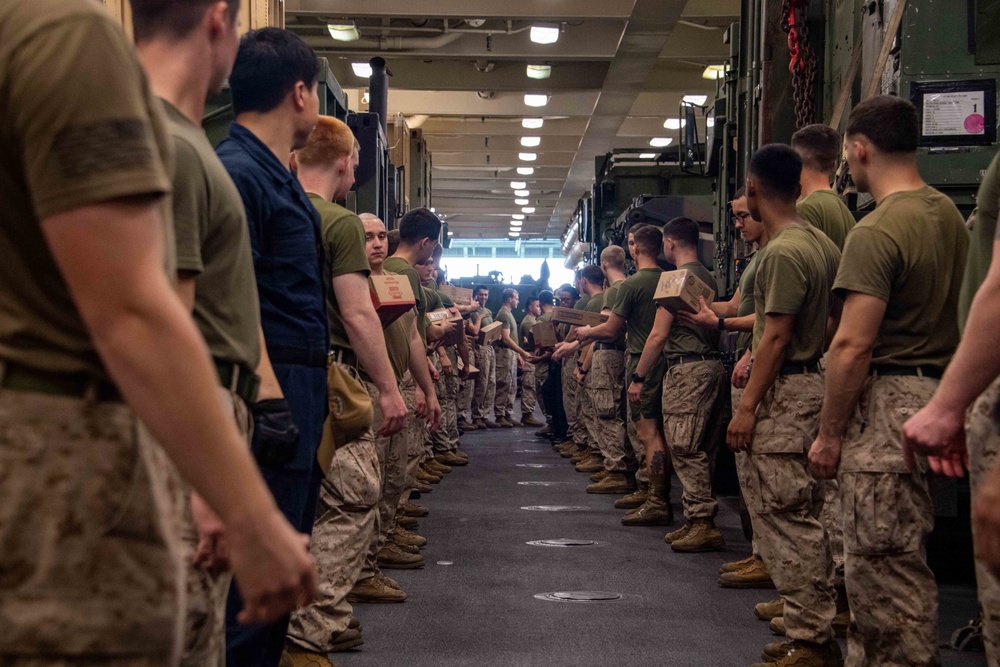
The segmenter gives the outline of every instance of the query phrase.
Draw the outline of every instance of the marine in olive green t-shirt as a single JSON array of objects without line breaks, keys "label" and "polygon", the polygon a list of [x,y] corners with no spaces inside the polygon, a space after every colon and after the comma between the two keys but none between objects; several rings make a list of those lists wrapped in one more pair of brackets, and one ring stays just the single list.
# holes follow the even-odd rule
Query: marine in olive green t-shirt
[{"label": "marine in olive green t-shirt", "polygon": [[817,190],[799,202],[796,207],[799,216],[804,220],[826,234],[838,249],[842,250],[848,233],[857,223],[850,211],[838,195],[832,190]]},{"label": "marine in olive green t-shirt", "polygon": [[498,311],[496,315],[496,321],[501,322],[501,329],[504,331],[508,331],[512,338],[515,339],[513,333],[517,331],[517,326],[516,321],[511,312],[506,306],[502,306]]},{"label": "marine in olive green t-shirt", "polygon": [[767,314],[796,315],[792,336],[785,353],[785,362],[808,363],[818,361],[825,351],[827,324],[832,296],[832,289],[841,253],[827,236],[813,226],[795,224],[780,231],[757,255],[757,265],[754,283],[755,321],[752,346],[757,351],[763,334]]},{"label": "marine in olive green t-shirt", "polygon": [[969,240],[964,220],[951,199],[927,185],[917,190],[898,192],[888,196],[851,231],[833,289],[845,299],[848,292],[865,294],[886,302],[886,309],[872,352],[871,365],[928,366],[943,369],[949,362],[958,342],[957,306]]},{"label": "marine in olive green t-shirt", "polygon": [[84,372],[101,379],[107,375],[43,235],[40,221],[75,209],[125,197],[158,196],[163,210],[164,268],[171,281],[176,280],[175,251],[168,197],[173,158],[172,143],[161,107],[149,91],[142,68],[119,27],[98,3],[56,0],[0,3],[0,185],[0,358],[37,368],[66,373]]},{"label": "marine in olive green t-shirt", "polygon": [[329,201],[314,193],[307,193],[310,200],[320,215],[321,219],[324,256],[324,278],[326,282],[327,308],[331,346],[346,349],[351,349],[339,303],[331,282],[334,278],[358,272],[367,278],[370,273],[370,266],[367,258],[365,235],[363,224],[358,216],[344,207]]},{"label": "marine in olive green t-shirt", "polygon": [[408,369],[410,354],[410,333],[412,324],[416,315],[416,310],[412,309],[391,323],[384,331],[387,352],[397,383],[401,381]]},{"label": "marine in olive green t-shirt", "polygon": [[960,330],[964,328],[973,298],[987,276],[992,259],[994,242],[996,236],[998,216],[1000,218],[1000,152],[992,161],[984,176],[979,188],[976,201],[977,209],[971,232],[971,239],[960,296],[958,310]]},{"label": "marine in olive green t-shirt", "polygon": [[239,364],[251,370],[256,370],[260,359],[259,333],[260,312],[248,230],[242,198],[203,131],[167,101],[161,99],[168,118],[176,155],[172,202],[177,254],[178,272],[194,278],[195,287],[193,316],[214,360]]},{"label": "marine in olive green t-shirt", "polygon": [[418,332],[422,340],[426,345],[426,324],[427,302],[418,273],[404,258],[393,256],[386,259],[383,264],[384,272],[398,274],[406,277],[414,293]]},{"label": "marine in olive green t-shirt", "polygon": [[[718,341],[719,335],[717,330],[709,329],[688,322],[679,317],[675,317],[672,324],[663,352],[668,359],[678,355],[710,355],[718,352]],[[717,284],[715,277],[699,262],[691,262],[678,266],[678,270],[684,269],[692,271],[695,275],[709,286],[715,289]]]},{"label": "marine in olive green t-shirt", "polygon": [[[740,300],[737,306],[737,318],[755,314],[754,291],[754,284],[759,251],[752,255],[744,268],[739,282]],[[737,338],[737,359],[741,358],[751,346],[753,337],[752,331],[740,331]]]},{"label": "marine in olive green t-shirt", "polygon": [[533,349],[533,339],[531,336],[531,328],[539,321],[528,312],[522,320],[519,328],[520,340],[518,341],[519,345],[529,350]]},{"label": "marine in olive green t-shirt", "polygon": [[658,268],[647,268],[639,270],[623,282],[619,288],[617,302],[612,312],[627,321],[626,330],[627,352],[640,356],[655,319],[656,305],[653,299],[662,271]]},{"label": "marine in olive green t-shirt", "polygon": [[[619,292],[621,285],[625,282],[625,278],[615,282],[603,292],[604,298],[602,310],[612,311],[617,303],[619,298]],[[624,349],[626,342],[626,335],[624,330],[620,330],[614,339],[605,343]]]}]

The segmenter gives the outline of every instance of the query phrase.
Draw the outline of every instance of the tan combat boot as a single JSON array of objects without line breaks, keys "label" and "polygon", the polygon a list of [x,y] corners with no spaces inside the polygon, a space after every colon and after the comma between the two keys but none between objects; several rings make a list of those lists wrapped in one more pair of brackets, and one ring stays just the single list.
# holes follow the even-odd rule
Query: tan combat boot
[{"label": "tan combat boot", "polygon": [[776,660],[756,663],[752,667],[843,667],[844,661],[839,645],[834,641],[819,645],[797,640],[792,640],[787,652]]},{"label": "tan combat boot", "polygon": [[578,464],[585,459],[589,457],[590,453],[589,449],[581,449],[583,450],[578,450],[570,457],[573,464]]},{"label": "tan combat boot", "polygon": [[399,544],[404,544],[421,548],[427,546],[427,539],[421,536],[411,532],[399,526],[395,526],[389,534],[390,539]]},{"label": "tan combat boot", "polygon": [[528,427],[542,426],[546,426],[545,423],[538,420],[532,415],[523,415],[522,413],[521,425]]},{"label": "tan combat boot", "polygon": [[783,608],[784,604],[783,597],[768,601],[756,604],[753,611],[755,617],[763,621],[770,621],[783,615]]},{"label": "tan combat boot", "polygon": [[590,476],[590,480],[595,483],[599,482],[605,478],[609,473],[605,468],[595,473]]},{"label": "tan combat boot", "polygon": [[464,457],[453,451],[450,451],[443,454],[436,455],[434,460],[438,463],[448,467],[463,466],[468,465],[468,458]]},{"label": "tan combat boot", "polygon": [[575,467],[575,471],[583,473],[594,473],[604,469],[604,463],[603,459],[600,455],[589,452]]},{"label": "tan combat boot", "polygon": [[634,489],[634,481],[624,473],[618,472],[608,472],[599,482],[586,486],[586,492],[593,494],[622,494]]},{"label": "tan combat boot", "polygon": [[434,490],[429,484],[422,482],[416,479],[412,489],[419,492],[422,494],[426,493],[430,493]]},{"label": "tan combat boot", "polygon": [[740,589],[774,589],[775,585],[762,560],[758,558],[753,560],[743,569],[733,572],[725,572],[718,578],[718,584],[722,587]]},{"label": "tan combat boot", "polygon": [[753,562],[759,559],[759,557],[755,555],[751,555],[746,558],[736,561],[724,563],[719,570],[719,575],[728,572],[736,572],[745,568]]},{"label": "tan combat boot", "polygon": [[493,429],[502,428],[499,424],[494,421],[487,420],[483,420],[483,423],[486,429]]},{"label": "tan combat boot", "polygon": [[[339,633],[331,634],[331,644],[329,648],[330,652],[341,652],[350,650],[365,644],[360,630],[348,628]],[[321,666],[325,667],[326,663],[319,663]],[[312,667],[309,662],[304,664]]]},{"label": "tan combat boot", "polygon": [[398,511],[402,512],[404,516],[417,518],[429,516],[429,509],[418,504],[407,501],[399,506]]},{"label": "tan combat boot", "polygon": [[[324,654],[310,652],[294,646],[287,645],[279,663],[279,667],[337,667],[337,665],[329,660],[328,656]],[[362,639],[355,647],[363,644]]]},{"label": "tan combat boot", "polygon": [[435,458],[429,458],[424,463],[425,468],[434,474],[443,475],[449,474],[453,469],[449,466],[441,463]]},{"label": "tan combat boot", "polygon": [[[380,570],[376,568],[375,578],[378,580],[384,585],[397,590],[402,590],[402,588],[398,582],[385,574]],[[354,627],[353,625],[348,627]],[[353,621],[357,619],[352,619]]]},{"label": "tan combat boot", "polygon": [[418,468],[415,474],[416,480],[426,483],[433,484],[437,484],[441,482],[444,476],[439,476],[421,464]]},{"label": "tan combat boot", "polygon": [[614,504],[614,508],[622,510],[632,510],[640,508],[645,502],[648,497],[648,484],[644,483],[639,483],[638,489],[618,500]]},{"label": "tan combat boot", "polygon": [[663,538],[666,543],[669,544],[678,539],[685,537],[692,528],[692,522],[685,522],[685,524],[679,529],[666,533]]},{"label": "tan combat boot", "polygon": [[347,602],[352,604],[365,603],[402,603],[408,598],[405,592],[391,587],[379,580],[377,576],[372,576],[356,583],[347,596]]},{"label": "tan combat boot", "polygon": [[672,541],[671,545],[672,551],[686,553],[714,551],[722,549],[725,544],[724,538],[712,518],[700,518],[690,521],[691,528],[686,534]]},{"label": "tan combat boot", "polygon": [[656,484],[650,484],[649,492],[645,503],[640,507],[626,514],[621,521],[624,526],[650,526],[669,525],[673,520],[673,510],[666,498],[666,489]]},{"label": "tan combat boot", "polygon": [[514,428],[515,424],[512,420],[505,416],[497,419],[496,421],[501,427],[506,428]]},{"label": "tan combat boot", "polygon": [[407,530],[413,531],[419,528],[419,523],[416,518],[410,517],[401,516],[397,514],[396,523],[401,527]]},{"label": "tan combat boot", "polygon": [[385,546],[378,551],[377,556],[377,562],[380,568],[385,569],[418,569],[425,567],[425,560],[419,553],[415,554],[407,553],[394,543],[388,541]]}]

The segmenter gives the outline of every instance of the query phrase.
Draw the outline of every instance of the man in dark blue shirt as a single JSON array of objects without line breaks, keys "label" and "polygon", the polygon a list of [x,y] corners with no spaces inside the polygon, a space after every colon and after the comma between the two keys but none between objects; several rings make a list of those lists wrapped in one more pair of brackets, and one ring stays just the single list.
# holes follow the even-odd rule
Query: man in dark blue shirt
[{"label": "man in dark blue shirt", "polygon": [[[286,30],[267,28],[250,32],[243,37],[230,79],[236,122],[232,124],[229,137],[218,146],[218,154],[240,192],[246,210],[261,309],[262,351],[275,371],[270,377],[262,363],[260,401],[254,406],[255,428],[252,447],[263,475],[277,503],[292,525],[304,533],[311,533],[321,475],[315,460],[327,409],[326,366],[328,344],[320,218],[289,166],[291,152],[304,146],[318,119],[317,77],[319,68],[315,53],[299,38]],[[231,590],[227,612],[227,663],[244,667],[275,667],[280,661],[289,617],[268,626],[240,626],[235,619],[243,603],[236,588]]]}]

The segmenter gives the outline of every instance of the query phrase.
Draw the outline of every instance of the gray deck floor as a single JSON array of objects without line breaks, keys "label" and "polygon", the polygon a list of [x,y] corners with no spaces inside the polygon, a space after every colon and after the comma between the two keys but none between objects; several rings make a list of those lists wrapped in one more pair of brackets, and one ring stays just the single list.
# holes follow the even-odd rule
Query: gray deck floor
[{"label": "gray deck floor", "polygon": [[[355,615],[363,622],[365,645],[359,650],[330,656],[343,667],[383,666],[436,667],[474,665],[532,667],[617,665],[728,667],[748,665],[757,660],[762,645],[777,639],[751,613],[754,603],[774,597],[774,591],[720,589],[716,583],[718,565],[749,554],[732,498],[724,499],[718,521],[729,546],[722,553],[676,554],[662,540],[663,528],[625,528],[619,522],[622,512],[611,506],[617,496],[588,495],[583,491],[589,476],[578,473],[527,428],[468,433],[462,440],[472,464],[455,470],[419,501],[432,511],[421,523],[421,532],[428,540],[425,570],[385,572],[401,582],[410,597],[403,605],[355,605]],[[945,585],[941,591],[942,640],[975,613],[974,587]],[[619,592],[623,597],[615,602],[565,603],[535,599],[538,593],[582,590]],[[527,541],[554,538],[597,540],[598,546],[561,548],[528,546]],[[943,664],[950,667],[986,665],[983,655],[945,651]],[[530,505],[573,505],[587,508],[576,512],[522,511]],[[557,482],[552,486],[520,485],[522,481]],[[550,467],[521,467],[517,464],[543,464]],[[674,486],[675,511],[679,492]]]}]

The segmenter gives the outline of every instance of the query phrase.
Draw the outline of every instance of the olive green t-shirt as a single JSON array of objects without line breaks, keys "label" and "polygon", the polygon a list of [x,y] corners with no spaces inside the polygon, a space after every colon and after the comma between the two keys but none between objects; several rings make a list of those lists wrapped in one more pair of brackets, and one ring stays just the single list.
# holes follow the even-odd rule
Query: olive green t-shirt
[{"label": "olive green t-shirt", "polygon": [[519,328],[520,338],[519,345],[529,347],[526,349],[534,349],[533,338],[531,335],[531,329],[538,321],[534,316],[529,313],[523,318]]},{"label": "olive green t-shirt", "polygon": [[641,354],[655,319],[656,305],[653,299],[662,271],[658,268],[646,268],[638,271],[623,282],[619,288],[617,302],[612,312],[626,320],[626,350],[632,354]]},{"label": "olive green t-shirt", "polygon": [[495,320],[501,322],[501,329],[508,332],[511,336],[513,340],[513,333],[517,331],[517,326],[516,321],[510,310],[505,305],[498,310]]},{"label": "olive green t-shirt", "polygon": [[[754,314],[755,310],[754,295],[754,283],[756,272],[758,253],[753,254],[745,267],[739,281],[740,299],[737,308],[737,317],[742,317]],[[751,347],[753,336],[753,331],[740,331],[737,338],[737,358],[741,357]]]},{"label": "olive green t-shirt", "polygon": [[393,256],[386,259],[383,264],[384,271],[405,276],[408,280],[414,295],[416,305],[417,329],[422,340],[426,344],[426,321],[427,305],[425,296],[418,273],[404,258]]},{"label": "olive green t-shirt", "polygon": [[[174,152],[161,106],[151,94],[140,64],[120,28],[100,4],[87,0],[36,0],[0,3],[0,252],[0,357],[32,367],[58,372],[83,372],[105,379],[105,371],[42,232],[41,222],[54,215],[124,197],[156,196],[163,215],[164,267],[171,282],[176,281],[175,249],[168,197]],[[111,256],[120,250],[105,248]]]},{"label": "olive green t-shirt", "polygon": [[971,238],[959,301],[958,312],[960,330],[964,328],[973,298],[985,279],[992,261],[993,247],[996,235],[998,217],[1000,217],[1000,152],[992,161],[984,176],[977,195],[977,209],[971,232]]},{"label": "olive green t-shirt", "polygon": [[[626,281],[622,278],[614,283],[604,291],[604,300],[602,310],[612,311],[617,303],[619,298],[619,292],[621,285]],[[626,335],[624,330],[621,330],[613,340],[607,342],[607,343],[624,349],[626,342]]]},{"label": "olive green t-shirt", "polygon": [[454,302],[450,296],[441,291],[437,291],[437,294],[444,308],[449,308],[454,307]]},{"label": "olive green t-shirt", "polygon": [[855,226],[856,222],[850,211],[838,195],[832,190],[819,190],[814,192],[797,204],[797,212],[801,218],[826,234],[841,251],[843,248],[848,232]]},{"label": "olive green t-shirt", "polygon": [[[664,349],[664,355],[669,358],[678,355],[687,355],[692,354],[705,355],[718,353],[718,330],[705,328],[688,322],[679,317],[674,317]],[[691,262],[679,266],[678,269],[686,269],[691,271],[700,279],[714,289],[717,283],[715,277],[699,262]]]},{"label": "olive green t-shirt", "polygon": [[969,236],[962,217],[951,199],[929,186],[915,190],[894,193],[886,197],[851,231],[834,287],[839,295],[855,292],[872,296],[886,302],[886,310],[874,346],[871,363],[905,366],[928,365],[942,368],[947,365],[958,343],[957,305],[969,242]]},{"label": "olive green t-shirt", "polygon": [[440,294],[436,290],[426,286],[422,286],[424,291],[424,295],[427,303],[426,309],[428,313],[436,311],[445,307]]},{"label": "olive green t-shirt", "polygon": [[310,200],[320,215],[322,228],[327,304],[327,311],[331,346],[347,349],[352,347],[347,334],[345,324],[332,282],[333,278],[358,272],[367,278],[371,272],[367,256],[365,234],[363,225],[359,217],[349,210],[314,193],[307,193]]},{"label": "olive green t-shirt", "polygon": [[176,165],[174,170],[172,203],[177,253],[177,270],[194,276],[195,288],[193,317],[214,359],[256,369],[260,359],[259,333],[260,311],[246,217],[241,196],[202,129],[165,100],[161,100],[167,115],[175,149]]},{"label": "olive green t-shirt", "polygon": [[485,314],[480,325],[481,328],[493,323],[494,320],[492,312],[484,306],[478,309],[471,314],[471,319],[476,320],[481,314]]},{"label": "olive green t-shirt", "polygon": [[[412,309],[398,318],[384,329],[384,334],[388,358],[393,369],[396,380],[400,382],[407,371],[410,357],[410,330],[416,314],[416,310]],[[384,273],[393,273],[387,271]]]},{"label": "olive green t-shirt", "polygon": [[815,227],[797,224],[780,231],[757,255],[757,264],[754,284],[755,318],[752,345],[757,352],[764,331],[766,314],[796,315],[792,336],[785,354],[785,361],[804,363],[816,361],[823,355],[833,284],[840,259],[840,252],[829,238]]}]

